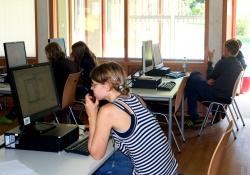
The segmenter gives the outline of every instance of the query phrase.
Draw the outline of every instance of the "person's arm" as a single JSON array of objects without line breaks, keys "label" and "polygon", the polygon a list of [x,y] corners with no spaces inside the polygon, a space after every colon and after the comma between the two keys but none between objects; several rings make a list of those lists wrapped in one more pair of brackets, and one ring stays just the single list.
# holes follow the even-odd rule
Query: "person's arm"
[{"label": "person's arm", "polygon": [[214,69],[213,65],[213,61],[212,63],[214,56],[215,50],[212,51],[208,50],[208,56],[207,71],[207,80],[209,80],[211,76]]},{"label": "person's arm", "polygon": [[91,98],[93,97],[86,95],[85,100],[85,106],[88,117],[89,125],[89,134],[88,145],[88,149],[91,155],[94,159],[101,159],[104,155],[105,154],[109,138],[110,133],[112,126],[112,124],[108,118],[106,110],[100,109],[98,112],[98,106],[99,102],[97,98],[94,104]]}]

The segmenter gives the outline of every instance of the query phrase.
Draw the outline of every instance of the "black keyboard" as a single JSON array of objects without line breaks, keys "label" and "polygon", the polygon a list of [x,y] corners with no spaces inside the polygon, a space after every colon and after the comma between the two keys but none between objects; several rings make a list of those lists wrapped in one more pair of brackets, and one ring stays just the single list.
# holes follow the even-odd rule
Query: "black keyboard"
[{"label": "black keyboard", "polygon": [[175,82],[171,81],[163,81],[158,85],[157,90],[164,90],[171,91],[174,87],[176,84]]},{"label": "black keyboard", "polygon": [[80,139],[72,144],[63,150],[67,151],[65,152],[75,153],[88,156],[90,154],[88,150],[88,136],[87,138],[81,139]]},{"label": "black keyboard", "polygon": [[171,72],[165,75],[167,76],[167,77],[175,79],[185,76],[185,73],[183,72]]}]

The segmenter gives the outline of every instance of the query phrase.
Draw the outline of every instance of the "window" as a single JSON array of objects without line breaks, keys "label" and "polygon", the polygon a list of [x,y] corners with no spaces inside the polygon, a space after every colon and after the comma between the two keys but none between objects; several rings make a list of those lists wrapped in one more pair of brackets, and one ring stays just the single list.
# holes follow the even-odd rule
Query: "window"
[{"label": "window", "polygon": [[35,57],[36,55],[36,51],[35,18],[35,1],[33,0],[21,0],[23,1],[17,0],[0,0],[0,19],[1,23],[0,32],[0,56],[4,56],[3,42],[25,41],[26,52],[28,57]]},{"label": "window", "polygon": [[129,4],[128,22],[129,28],[128,41],[128,47],[129,57],[141,57],[141,42],[144,40],[153,40],[154,43],[159,43],[161,47],[161,51],[162,57],[170,59],[177,59],[185,57],[193,59],[200,59],[204,57],[205,15],[205,2],[201,0],[139,0],[135,1],[130,1]]},{"label": "window", "polygon": [[85,1],[79,0],[74,0],[72,6],[72,16],[73,20],[72,25],[72,39],[73,43],[82,40],[86,42],[90,48],[97,56],[102,57],[124,57],[124,0],[107,0],[105,4],[101,4],[102,1],[98,0],[89,0]]},{"label": "window", "polygon": [[119,58],[124,58],[126,54],[130,58],[141,58],[141,53],[142,41],[147,40],[151,40],[155,43],[159,43],[161,49],[162,57],[169,59],[181,59],[186,56],[189,59],[199,60],[204,58],[205,19],[205,0],[126,0],[128,1],[122,0],[71,0],[71,13],[70,15],[72,20],[70,25],[71,29],[71,33],[69,36],[72,42],[73,43],[81,40],[87,43],[90,48],[98,57]]}]

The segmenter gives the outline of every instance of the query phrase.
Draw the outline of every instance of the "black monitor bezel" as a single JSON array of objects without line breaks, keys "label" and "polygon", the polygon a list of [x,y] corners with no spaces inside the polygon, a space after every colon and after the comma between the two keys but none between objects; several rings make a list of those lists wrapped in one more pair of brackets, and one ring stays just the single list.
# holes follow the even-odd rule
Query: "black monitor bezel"
[{"label": "black monitor bezel", "polygon": [[[4,47],[4,51],[5,55],[6,65],[7,69],[15,67],[18,67],[16,66],[10,66],[9,63],[9,57],[7,53],[8,53],[7,48],[8,46],[7,45],[11,44],[15,44],[22,43],[24,47],[24,51],[26,63],[27,65],[27,58],[26,51],[25,42],[23,41],[17,41],[13,42],[7,42],[3,43]],[[22,66],[24,65],[19,65]]]},{"label": "black monitor bezel", "polygon": [[[38,121],[51,113],[55,112],[60,110],[61,108],[57,92],[55,82],[55,80],[51,64],[49,62],[45,62],[43,63],[33,64],[15,67],[9,69],[9,72],[10,74],[12,94],[14,99],[15,105],[16,105],[19,112],[18,119],[20,125],[23,126],[27,126],[35,124]],[[52,79],[54,83],[54,89],[57,101],[57,105],[45,110],[41,111],[37,112],[39,113],[33,114],[30,118],[29,116],[30,121],[28,123],[26,119],[26,118],[23,117],[23,113],[21,107],[19,98],[16,85],[15,83],[14,72],[23,69],[27,69],[36,67],[40,67],[43,66],[49,66],[49,67],[51,73]]]},{"label": "black monitor bezel", "polygon": [[[65,54],[66,55],[67,55],[67,51],[65,42],[64,38],[49,38],[48,41],[48,43],[55,42],[58,44],[58,42],[56,42],[62,40],[63,42],[64,48],[61,48],[62,50]],[[60,47],[60,44],[59,45]]]}]

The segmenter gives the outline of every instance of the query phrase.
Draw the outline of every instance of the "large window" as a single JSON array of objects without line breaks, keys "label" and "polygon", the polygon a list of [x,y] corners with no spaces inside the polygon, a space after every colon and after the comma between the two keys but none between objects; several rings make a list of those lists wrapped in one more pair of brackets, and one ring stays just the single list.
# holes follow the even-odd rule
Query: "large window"
[{"label": "large window", "polygon": [[87,43],[90,48],[98,57],[119,58],[124,58],[125,56],[129,58],[141,58],[141,51],[142,41],[147,40],[153,40],[153,43],[159,43],[161,47],[162,58],[171,59],[181,59],[186,56],[189,59],[199,60],[204,58],[205,19],[205,0],[118,0],[70,0],[70,18],[63,18],[66,19],[71,19],[71,24],[69,26],[71,32],[69,36],[72,43],[81,40]]},{"label": "large window", "polygon": [[204,42],[205,20],[205,5],[204,1],[200,0],[138,0],[134,1],[129,1],[129,14],[128,12],[129,20],[128,18],[129,32],[128,36],[129,44],[128,43],[129,50],[129,57],[141,57],[141,48],[140,48],[142,40],[153,40],[154,43],[159,43],[161,47],[162,57],[170,59],[177,59],[185,57],[193,59],[202,59],[204,56]]},{"label": "large window", "polygon": [[27,56],[30,57],[35,57],[36,55],[36,51],[35,18],[35,1],[33,0],[0,0],[0,19],[1,23],[0,32],[0,56],[4,56],[3,42],[4,43],[5,42],[24,41],[25,43]]}]

